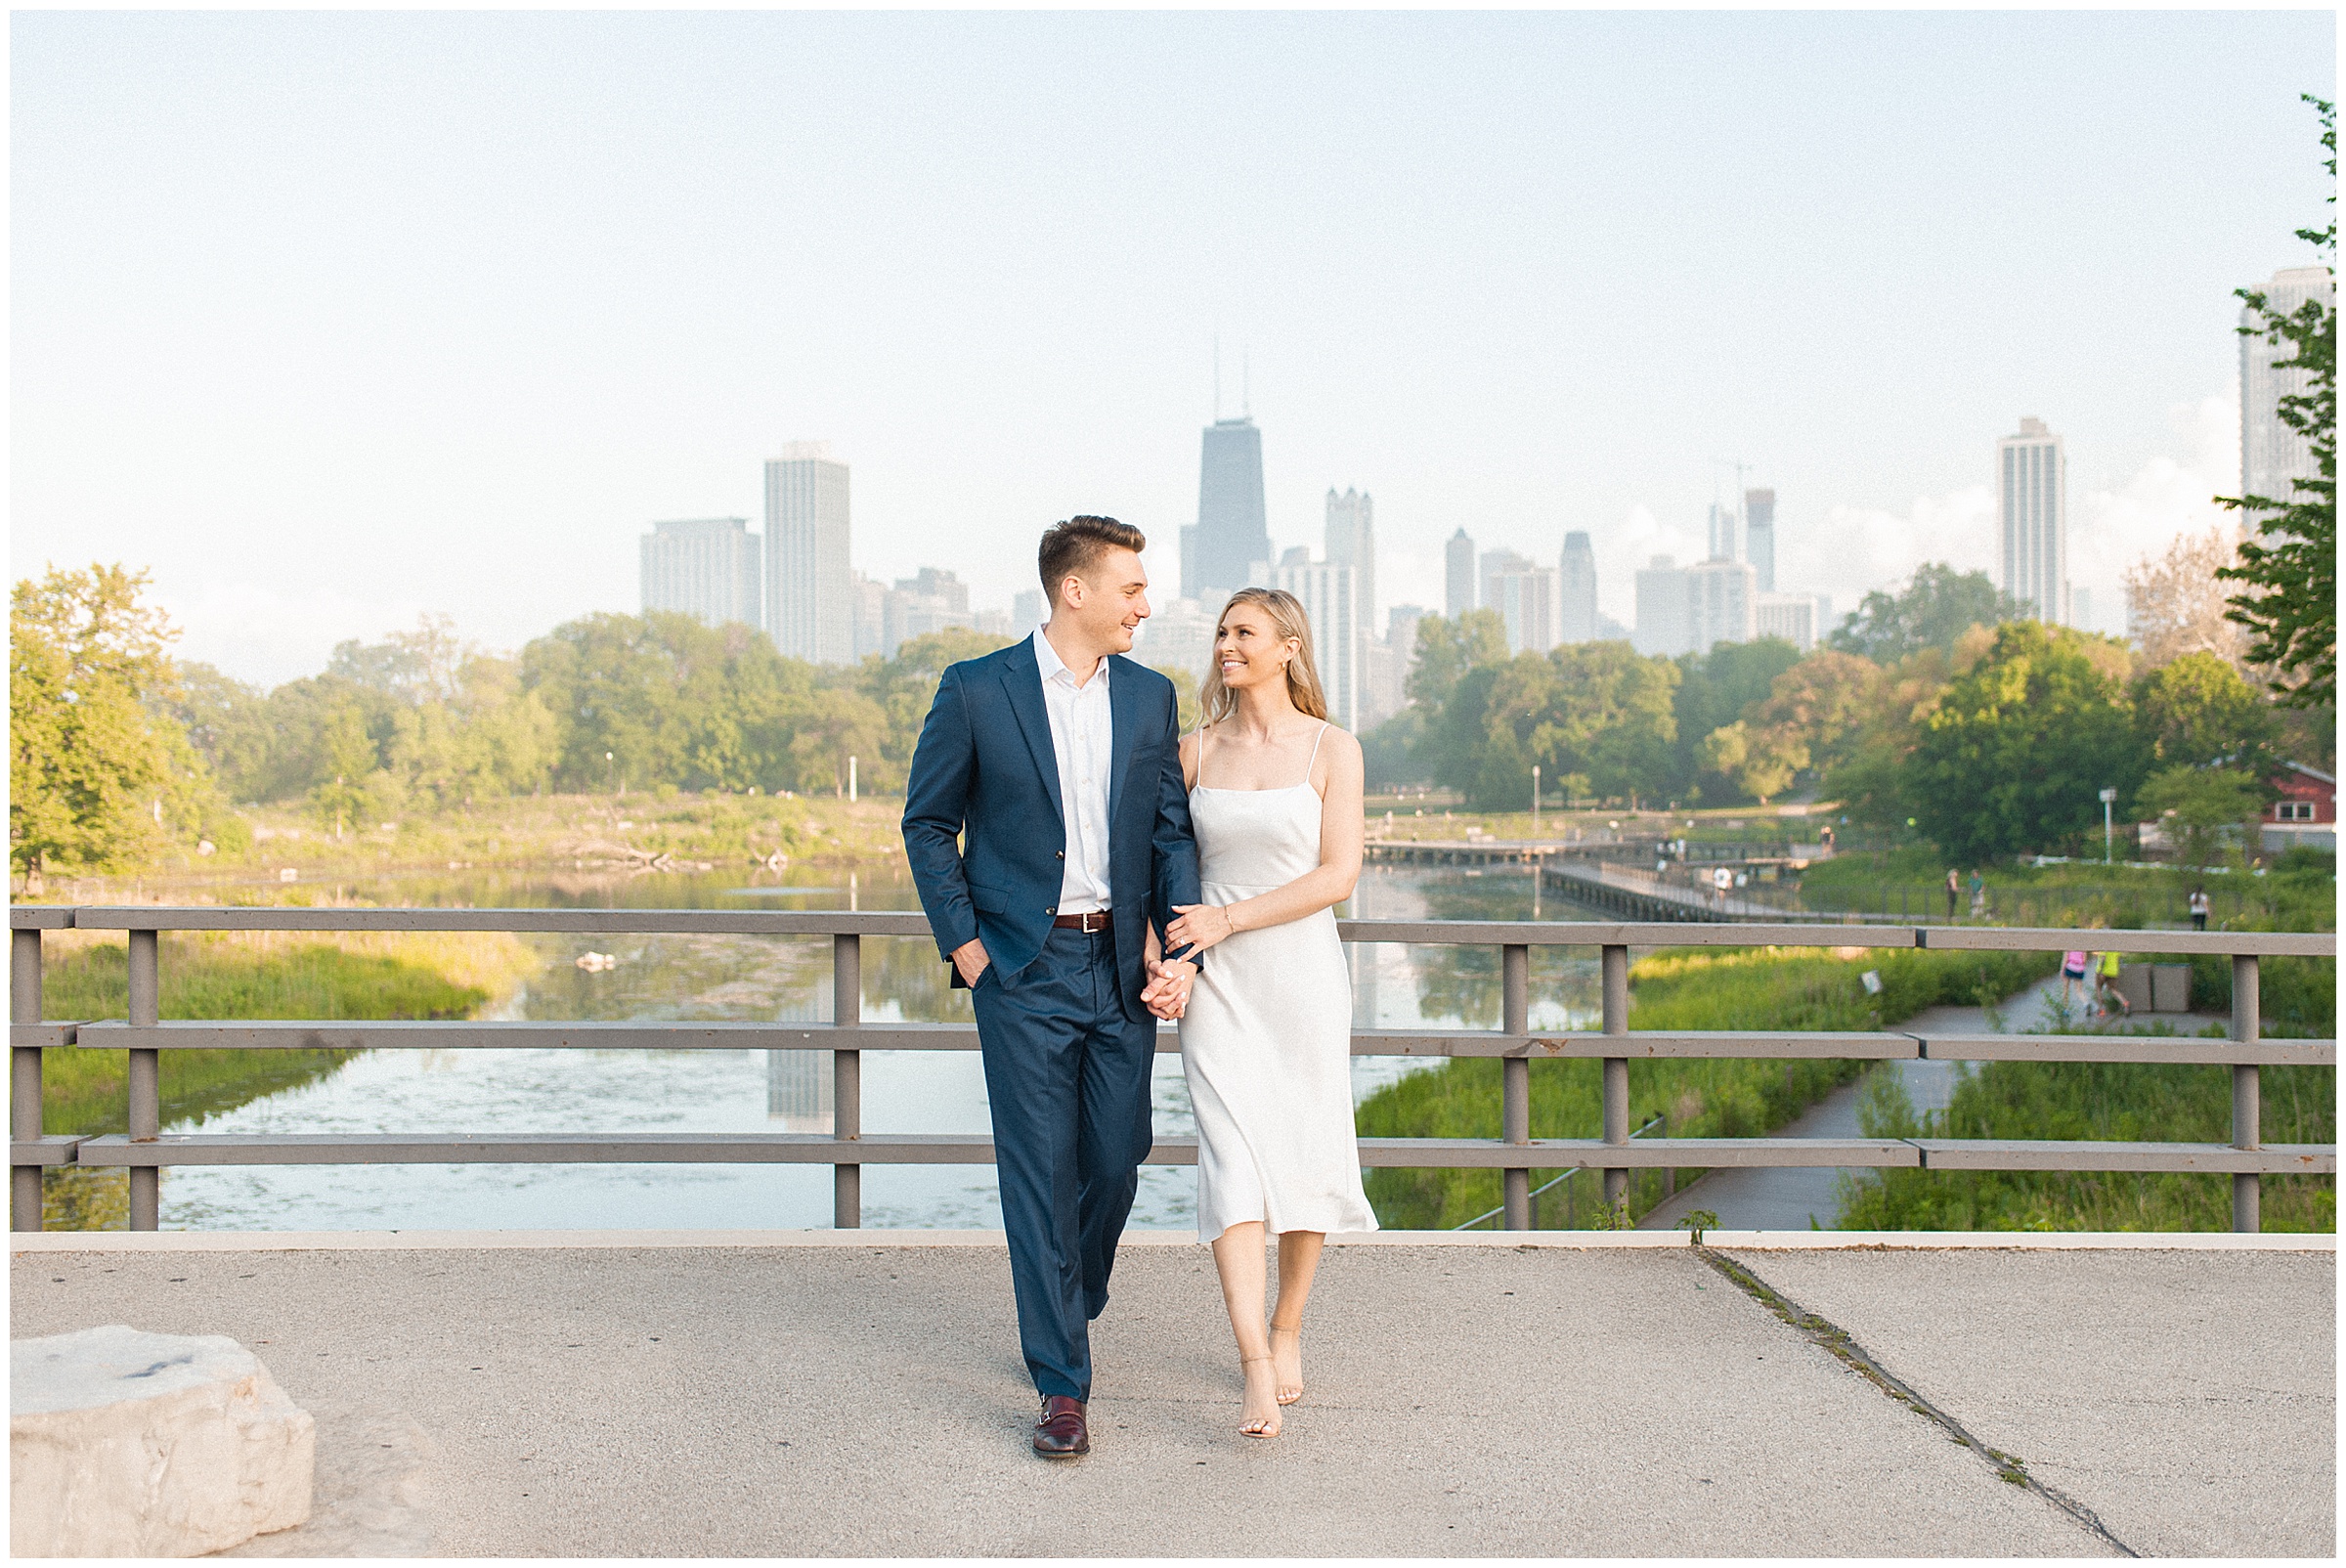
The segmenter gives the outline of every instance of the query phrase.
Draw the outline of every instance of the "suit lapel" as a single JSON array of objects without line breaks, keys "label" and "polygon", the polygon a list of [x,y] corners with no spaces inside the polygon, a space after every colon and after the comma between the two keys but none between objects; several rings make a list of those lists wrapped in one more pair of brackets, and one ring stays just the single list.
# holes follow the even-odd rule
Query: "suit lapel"
[{"label": "suit lapel", "polygon": [[1057,760],[1040,682],[1039,668],[1030,638],[1015,645],[1001,668],[1002,679],[1013,711],[1064,833],[1065,818]]},{"label": "suit lapel", "polygon": [[1141,691],[1137,680],[1138,667],[1118,656],[1110,656],[1111,662],[1122,667],[1122,673],[1111,675],[1109,689],[1111,731],[1110,787],[1108,806],[1109,839],[1112,847],[1120,803],[1137,736]]}]

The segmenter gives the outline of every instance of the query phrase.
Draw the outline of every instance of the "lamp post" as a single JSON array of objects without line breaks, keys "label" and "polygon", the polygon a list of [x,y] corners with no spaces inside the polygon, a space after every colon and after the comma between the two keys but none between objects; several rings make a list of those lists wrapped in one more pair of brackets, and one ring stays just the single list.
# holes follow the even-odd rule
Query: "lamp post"
[{"label": "lamp post", "polygon": [[607,750],[606,755],[611,792],[616,796],[616,778],[615,756],[614,752]]},{"label": "lamp post", "polygon": [[2112,807],[2118,792],[2113,788],[2107,787],[2100,790],[2099,798],[2104,806],[2105,822],[2105,866],[2111,864],[2112,854]]},{"label": "lamp post", "polygon": [[1541,799],[1541,765],[1536,763],[1532,766],[1532,800],[1531,828],[1532,836],[1536,841],[1539,836],[1539,817]]}]

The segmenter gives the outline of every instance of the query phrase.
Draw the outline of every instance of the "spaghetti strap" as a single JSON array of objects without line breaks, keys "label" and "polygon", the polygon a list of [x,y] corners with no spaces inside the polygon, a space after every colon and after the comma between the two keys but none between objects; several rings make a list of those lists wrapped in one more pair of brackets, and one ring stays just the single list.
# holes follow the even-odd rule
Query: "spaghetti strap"
[{"label": "spaghetti strap", "polygon": [[1307,760],[1306,776],[1302,783],[1309,785],[1311,769],[1315,763],[1318,748],[1329,725],[1327,721],[1324,720],[1320,731],[1316,733],[1314,745],[1310,756]]}]

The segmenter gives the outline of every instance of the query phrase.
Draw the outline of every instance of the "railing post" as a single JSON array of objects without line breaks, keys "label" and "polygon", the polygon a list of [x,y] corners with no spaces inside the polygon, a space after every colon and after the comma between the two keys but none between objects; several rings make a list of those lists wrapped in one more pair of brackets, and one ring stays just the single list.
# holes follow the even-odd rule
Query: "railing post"
[{"label": "railing post", "polygon": [[[1529,1061],[1521,1057],[1502,1058],[1502,1138],[1509,1144],[1522,1145],[1530,1143]],[[1528,944],[1507,944],[1502,947],[1502,1031],[1513,1037],[1528,1033]],[[1502,1171],[1503,1228],[1511,1230],[1532,1229],[1529,1169],[1509,1168]]]},{"label": "railing post", "polygon": [[[835,1027],[860,1023],[860,936],[846,932],[834,936],[833,976],[833,1020]],[[834,1138],[860,1139],[860,1052],[853,1050],[834,1050]],[[860,1164],[835,1163],[835,1228],[861,1228]]]},{"label": "railing post", "polygon": [[[36,1142],[42,1136],[43,1050],[37,1046],[12,1046],[11,1110],[12,1140],[21,1143]],[[37,928],[11,932],[11,1024],[37,1024],[42,1017],[42,934]],[[11,1230],[34,1233],[42,1229],[42,1168],[37,1165],[12,1165],[11,1194]]]},{"label": "railing post", "polygon": [[[1629,1034],[1629,951],[1627,945],[1607,945],[1602,948],[1602,1028],[1607,1036]],[[1629,1089],[1627,1057],[1607,1058],[1602,1063],[1602,1137],[1606,1144],[1625,1145],[1629,1142]],[[1610,1212],[1627,1198],[1628,1169],[1607,1167],[1603,1176],[1603,1199]]]},{"label": "railing post", "polygon": [[[2233,1066],[2233,1147],[2241,1150],[2255,1150],[2261,1143],[2261,1090],[2259,1066],[2245,1064]],[[2252,954],[2233,958],[2233,1039],[2246,1044],[2260,1038],[2261,1013],[2259,959]],[[2233,1178],[2233,1231],[2253,1233],[2261,1230],[2261,1192],[2259,1175],[2252,1173],[2236,1173]]]},{"label": "railing post", "polygon": [[[152,1026],[159,1023],[159,932],[134,929],[127,934],[127,1016],[130,1024]],[[159,1136],[159,1053],[152,1049],[130,1049],[127,1054],[127,1136],[134,1141],[153,1141]],[[132,1231],[159,1230],[159,1166],[136,1165],[129,1167],[129,1224]]]}]

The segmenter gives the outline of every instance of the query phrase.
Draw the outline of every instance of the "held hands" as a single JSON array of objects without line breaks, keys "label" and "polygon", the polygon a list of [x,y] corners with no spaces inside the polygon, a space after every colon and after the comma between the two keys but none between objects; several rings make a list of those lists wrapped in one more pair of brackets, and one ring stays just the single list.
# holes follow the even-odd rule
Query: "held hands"
[{"label": "held hands", "polygon": [[1162,961],[1151,958],[1147,961],[1151,980],[1142,992],[1142,1001],[1153,1016],[1166,1021],[1178,1020],[1184,1016],[1197,967],[1186,960]]},{"label": "held hands", "polygon": [[1212,947],[1235,933],[1228,907],[1204,904],[1178,905],[1174,907],[1178,917],[1166,930],[1167,943],[1177,946],[1193,946],[1199,951]]}]

